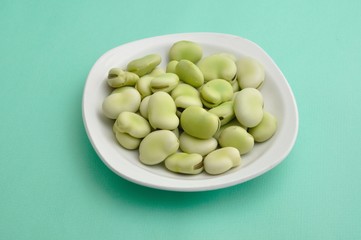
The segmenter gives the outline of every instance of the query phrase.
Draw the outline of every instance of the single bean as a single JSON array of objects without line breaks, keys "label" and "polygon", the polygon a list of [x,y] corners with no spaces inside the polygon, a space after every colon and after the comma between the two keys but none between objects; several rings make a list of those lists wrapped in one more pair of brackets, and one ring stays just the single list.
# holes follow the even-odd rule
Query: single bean
[{"label": "single bean", "polygon": [[168,156],[165,160],[165,165],[168,170],[179,173],[188,174],[198,174],[203,171],[203,158],[201,155],[194,153],[189,154],[187,153],[178,152]]},{"label": "single bean", "polygon": [[194,137],[202,139],[207,139],[211,138],[216,133],[220,126],[220,121],[218,117],[214,114],[210,113],[206,110],[201,107],[195,106],[190,106],[182,112],[180,120],[181,126],[186,133]]},{"label": "single bean", "polygon": [[233,89],[231,85],[228,81],[221,79],[214,79],[210,81],[209,81],[203,85],[200,89],[200,94],[202,102],[205,106],[209,108],[213,108],[219,105],[224,102],[231,100],[233,96]]},{"label": "single bean", "polygon": [[183,110],[190,106],[197,106],[202,107],[203,105],[200,98],[200,95],[197,89],[189,85],[184,83],[179,83],[176,87],[171,93],[171,95],[176,105],[177,109],[177,114],[179,117]]},{"label": "single bean", "polygon": [[136,138],[126,133],[119,132],[115,132],[115,136],[119,144],[123,147],[130,150],[134,150],[138,148],[140,144],[141,140],[140,138]]},{"label": "single bean", "polygon": [[153,71],[161,62],[161,56],[157,54],[150,54],[140,58],[136,59],[128,63],[127,67],[127,71],[132,72],[136,74],[140,77],[141,77]]},{"label": "single bean", "polygon": [[223,79],[229,81],[229,82],[234,79],[237,73],[237,68],[235,63],[233,59],[228,56],[226,56],[223,54],[216,54],[205,57],[197,63],[197,65],[203,74],[204,75],[204,79],[206,82],[215,79]]},{"label": "single bean", "polygon": [[269,139],[273,136],[276,131],[277,127],[277,118],[268,112],[264,111],[263,117],[261,122],[256,126],[247,130],[253,136],[255,141],[258,142],[263,142]]},{"label": "single bean", "polygon": [[233,108],[233,101],[227,101],[207,111],[218,116],[220,120],[222,126],[226,124],[232,120],[235,116]]},{"label": "single bean", "polygon": [[151,125],[155,129],[159,129],[172,130],[178,127],[179,123],[179,119],[176,114],[176,106],[173,99],[169,94],[165,92],[160,91],[153,93],[150,98],[148,105],[148,119]]},{"label": "single bean", "polygon": [[217,140],[214,138],[204,139],[200,139],[192,136],[184,132],[180,135],[179,139],[180,143],[180,148],[183,152],[188,153],[196,153],[201,155],[204,156],[206,155],[217,148],[218,144]]},{"label": "single bean", "polygon": [[237,149],[241,155],[250,152],[253,148],[254,144],[254,140],[253,136],[246,131],[246,130],[239,126],[232,126],[225,128],[221,133],[218,140],[218,141],[221,147],[233,147]]},{"label": "single bean", "polygon": [[161,68],[156,67],[153,71],[148,74],[147,75],[155,77],[159,76],[165,73],[165,71]]},{"label": "single bean", "polygon": [[203,162],[204,166],[204,169],[208,174],[215,175],[223,173],[231,169],[232,168],[239,166],[241,163],[241,157],[237,149],[233,147],[225,147],[216,150],[210,153],[205,157]]},{"label": "single bean", "polygon": [[197,43],[190,41],[183,40],[177,42],[173,44],[169,51],[169,59],[171,60],[175,60],[179,61],[185,59],[190,61],[194,63],[198,62],[202,57],[203,53],[201,46]]},{"label": "single bean", "polygon": [[176,87],[171,93],[171,95],[174,100],[178,98],[179,97],[185,96],[189,96],[191,97],[198,98],[200,101],[200,96],[199,91],[195,88],[188,84],[183,83],[179,83]]},{"label": "single bean", "polygon": [[151,80],[150,85],[151,90],[153,93],[156,92],[160,91],[169,92],[173,90],[178,84],[179,83],[179,79],[177,75],[173,73],[165,73],[156,77]]},{"label": "single bean", "polygon": [[140,143],[139,148],[139,160],[143,163],[147,165],[154,165],[162,162],[169,156],[177,151],[179,147],[179,143],[178,139],[172,131],[166,130],[156,130],[147,135]]},{"label": "single bean", "polygon": [[175,60],[173,60],[169,62],[168,63],[166,67],[166,72],[169,73],[175,73],[176,75],[176,67],[179,61]]},{"label": "single bean", "polygon": [[260,123],[263,117],[263,97],[261,93],[257,89],[253,88],[245,88],[237,93],[234,99],[234,109],[236,117],[241,124],[249,128],[254,127]]},{"label": "single bean", "polygon": [[204,82],[204,78],[202,73],[198,67],[192,62],[188,60],[180,60],[176,66],[176,73],[182,81],[196,88],[202,86]]},{"label": "single bean", "polygon": [[143,138],[151,132],[151,128],[150,125],[146,119],[136,113],[130,112],[123,112],[118,115],[118,116],[114,124],[113,129],[114,131],[119,132],[126,133],[136,138]]},{"label": "single bean", "polygon": [[122,70],[123,69],[117,68],[113,68],[109,71],[107,81],[108,85],[114,88],[117,88],[125,86],[134,86],[139,79],[139,76],[134,73]]},{"label": "single bean", "polygon": [[152,79],[156,78],[155,77],[148,74],[141,77],[140,78],[137,82],[135,86],[135,87],[141,95],[142,99],[143,98],[152,94],[152,91],[150,86]]},{"label": "single bean", "polygon": [[239,84],[237,78],[233,80],[232,79],[231,83],[233,90],[234,93],[239,91],[240,89]]},{"label": "single bean", "polygon": [[145,96],[147,97],[143,98],[140,104],[139,111],[140,115],[146,119],[148,119],[148,108],[149,100],[151,96],[151,95],[149,96]]},{"label": "single bean", "polygon": [[233,119],[229,122],[221,126],[219,130],[218,130],[214,136],[218,141],[219,139],[219,137],[222,131],[228,127],[233,126],[237,126],[241,127],[246,130],[247,130],[247,127],[244,126],[240,124],[238,120],[235,118]]},{"label": "single bean", "polygon": [[265,77],[265,72],[263,67],[258,61],[254,59],[249,57],[239,59],[236,63],[237,67],[237,76],[239,85],[241,89],[248,88],[260,88],[263,84]]},{"label": "single bean", "polygon": [[111,119],[116,119],[120,113],[125,111],[134,112],[138,111],[140,105],[141,97],[138,91],[132,87],[126,86],[121,88],[116,89],[108,96],[104,99],[102,106],[102,110],[105,116]]}]

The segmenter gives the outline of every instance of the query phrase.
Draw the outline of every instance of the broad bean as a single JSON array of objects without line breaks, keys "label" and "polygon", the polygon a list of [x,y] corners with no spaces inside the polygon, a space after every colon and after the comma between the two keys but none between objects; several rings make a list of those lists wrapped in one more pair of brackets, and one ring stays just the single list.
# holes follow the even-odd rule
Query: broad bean
[{"label": "broad bean", "polygon": [[148,119],[148,108],[149,100],[151,96],[145,96],[147,97],[143,98],[140,104],[139,111],[140,115],[146,119]]},{"label": "broad bean", "polygon": [[120,68],[113,68],[109,71],[107,81],[108,85],[114,88],[117,88],[125,86],[134,86],[139,79],[139,76],[136,74],[131,72],[125,71],[124,71]]},{"label": "broad bean", "polygon": [[202,86],[204,82],[204,78],[202,73],[198,67],[192,62],[188,60],[180,60],[176,66],[176,70],[175,68],[176,73],[179,77],[179,79],[188,84],[196,88]]},{"label": "broad bean", "polygon": [[156,78],[155,77],[148,74],[141,77],[140,78],[137,82],[135,86],[135,87],[141,95],[142,98],[146,98],[144,97],[149,96],[152,94],[151,86],[150,86],[152,79]]},{"label": "broad bean", "polygon": [[141,99],[141,97],[138,91],[132,87],[126,86],[121,88],[116,89],[108,96],[107,96],[103,102],[102,106],[102,110],[105,116],[111,119],[116,119],[120,113],[125,111],[134,112],[138,111],[140,105]]},{"label": "broad bean", "polygon": [[151,128],[150,125],[146,119],[136,113],[130,112],[123,112],[118,115],[118,116],[113,126],[113,130],[116,132],[126,133],[136,138],[143,138],[151,132]]},{"label": "broad bean", "polygon": [[179,119],[176,114],[176,106],[173,99],[169,94],[165,92],[160,91],[152,94],[149,100],[148,105],[148,118],[149,122],[154,129],[172,130],[178,127],[179,123]]},{"label": "broad bean", "polygon": [[138,148],[140,144],[141,140],[142,139],[133,137],[130,135],[129,134],[116,131],[115,134],[115,136],[119,144],[123,147],[130,150],[134,150]]},{"label": "broad bean", "polygon": [[177,152],[169,156],[165,159],[165,165],[167,169],[174,172],[186,174],[198,174],[203,171],[203,157],[200,155],[196,153],[192,153],[190,154],[181,152]]},{"label": "broad bean", "polygon": [[169,156],[177,151],[179,147],[179,143],[178,139],[174,133],[168,130],[156,130],[147,135],[140,143],[139,148],[139,160],[143,163],[147,165],[154,165],[162,162]]},{"label": "broad bean", "polygon": [[263,117],[263,97],[261,93],[257,89],[253,88],[245,88],[237,93],[234,99],[234,109],[236,117],[241,124],[242,125],[249,128],[254,127],[260,123]]},{"label": "broad bean", "polygon": [[222,54],[216,54],[205,57],[197,63],[197,65],[203,74],[204,75],[204,79],[206,82],[215,79],[223,79],[229,81],[229,82],[233,80],[236,76],[237,72],[237,68],[235,63],[233,59],[226,55]]},{"label": "broad bean", "polygon": [[179,83],[179,79],[177,75],[173,73],[165,73],[156,77],[151,80],[150,85],[151,90],[153,93],[156,92],[160,91],[169,92],[173,90],[178,84]]},{"label": "broad bean", "polygon": [[240,89],[239,84],[237,79],[235,79],[231,81],[231,83],[233,90],[234,93],[239,91]]},{"label": "broad bean", "polygon": [[179,117],[183,110],[190,106],[196,106],[203,107],[198,90],[193,87],[189,85],[184,83],[179,83],[176,87],[171,93],[172,98],[173,98],[177,108],[177,114]]},{"label": "broad bean", "polygon": [[149,73],[147,75],[155,77],[159,76],[165,73],[165,71],[161,68],[156,67],[156,68]]},{"label": "broad bean", "polygon": [[127,71],[132,72],[136,74],[140,77],[141,77],[151,72],[160,64],[161,60],[161,56],[157,54],[150,54],[141,58],[135,59],[128,63],[127,67]]},{"label": "broad bean", "polygon": [[219,105],[224,102],[231,100],[233,96],[233,89],[231,85],[228,81],[221,79],[214,79],[210,81],[209,81],[203,85],[200,89],[200,94],[202,102],[205,106],[209,108],[213,108]]},{"label": "broad bean", "polygon": [[220,120],[222,126],[226,124],[232,120],[235,116],[233,108],[233,101],[227,101],[207,111],[218,116]]},{"label": "broad bean", "polygon": [[258,142],[263,142],[269,139],[273,136],[276,131],[277,127],[277,120],[273,115],[268,112],[264,111],[263,117],[261,122],[256,126],[247,130],[253,136],[255,141]]},{"label": "broad bean", "polygon": [[166,72],[169,73],[175,73],[176,75],[176,67],[179,61],[175,60],[173,60],[169,62],[166,67]]},{"label": "broad bean", "polygon": [[210,153],[205,157],[203,162],[204,166],[204,169],[208,174],[215,175],[223,173],[241,164],[241,157],[238,150],[236,148],[232,147],[224,147],[219,149],[218,149]]},{"label": "broad bean", "polygon": [[226,128],[221,132],[221,133],[218,139],[218,141],[221,147],[233,147],[237,149],[241,155],[247,153],[253,149],[254,144],[254,140],[253,136],[246,131],[246,130],[239,126],[231,126]]},{"label": "broad bean", "polygon": [[172,45],[169,51],[169,59],[171,60],[175,60],[179,61],[184,59],[190,61],[194,63],[198,62],[202,57],[203,53],[201,46],[197,43],[190,41],[183,40],[177,42]]},{"label": "broad bean", "polygon": [[194,137],[190,135],[185,132],[184,132],[180,135],[179,139],[180,143],[180,148],[183,152],[188,153],[196,153],[201,155],[204,156],[206,155],[217,148],[218,144],[217,140],[214,138],[205,139],[201,139]]},{"label": "broad bean", "polygon": [[194,137],[202,139],[207,139],[211,138],[216,133],[220,126],[220,121],[218,117],[214,114],[210,113],[202,107],[196,106],[190,106],[183,111],[181,115],[180,121],[182,129],[188,134]]},{"label": "broad bean", "polygon": [[256,60],[252,58],[248,57],[245,57],[240,59],[236,62],[237,68],[237,77],[239,85],[241,89],[248,88],[260,88],[263,84],[265,77],[265,72],[263,66]]},{"label": "broad bean", "polygon": [[246,131],[247,129],[247,128],[241,125],[237,119],[235,118],[234,117],[231,121],[221,126],[219,130],[218,130],[214,136],[218,141],[219,139],[219,137],[222,131],[228,127],[233,126],[238,126],[244,128]]}]

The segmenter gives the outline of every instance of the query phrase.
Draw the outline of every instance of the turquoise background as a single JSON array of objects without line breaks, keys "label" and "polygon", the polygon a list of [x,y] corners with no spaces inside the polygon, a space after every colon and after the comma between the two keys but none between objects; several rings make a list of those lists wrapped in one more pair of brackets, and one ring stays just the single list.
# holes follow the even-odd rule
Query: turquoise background
[{"label": "turquoise background", "polygon": [[[361,153],[360,140],[361,126],[361,93],[361,1],[219,1],[170,1],[22,1],[2,0],[0,5],[0,113],[0,239],[361,239]],[[255,179],[240,185],[216,191],[188,193],[162,191],[136,185],[113,174],[101,161],[93,149],[84,130],[81,113],[81,100],[86,77],[93,64],[104,52],[119,45],[142,38],[166,34],[198,31],[217,32],[237,35],[252,40],[265,49],[282,70],[294,92],[299,108],[300,126],[296,144],[287,159],[271,171]]]}]

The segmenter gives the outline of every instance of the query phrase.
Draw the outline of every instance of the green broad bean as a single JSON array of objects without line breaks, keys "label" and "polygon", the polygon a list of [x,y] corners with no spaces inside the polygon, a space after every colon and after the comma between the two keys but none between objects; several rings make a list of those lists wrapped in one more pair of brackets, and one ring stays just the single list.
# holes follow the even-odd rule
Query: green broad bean
[{"label": "green broad bean", "polygon": [[176,66],[176,73],[182,81],[196,88],[202,86],[204,82],[204,78],[202,73],[198,67],[192,62],[188,60],[180,60]]},{"label": "green broad bean", "polygon": [[179,61],[184,59],[190,61],[194,63],[198,62],[202,57],[203,53],[201,46],[197,43],[190,41],[183,40],[177,42],[172,45],[169,51],[169,59],[171,60],[175,60]]},{"label": "green broad bean", "polygon": [[175,134],[168,130],[156,130],[147,135],[140,143],[139,148],[139,160],[144,164],[149,165],[153,165],[158,164],[162,162],[169,156],[177,151],[179,147],[179,141]]},{"label": "green broad bean", "polygon": [[179,61],[175,60],[173,60],[169,62],[168,63],[166,67],[166,72],[169,73],[175,73],[176,75],[176,67]]},{"label": "green broad bean", "polygon": [[219,105],[224,102],[231,100],[233,96],[233,90],[232,85],[228,81],[221,79],[214,79],[210,81],[209,81],[203,85],[200,89],[200,94],[202,102],[205,106],[209,108],[213,108]]},{"label": "green broad bean", "polygon": [[239,85],[241,89],[248,88],[260,88],[263,84],[265,77],[265,72],[263,67],[258,61],[254,59],[249,57],[239,59],[236,63],[237,67],[237,77]]},{"label": "green broad bean", "polygon": [[126,133],[118,132],[119,131],[115,132],[115,136],[119,144],[123,147],[129,150],[134,150],[138,148],[140,144],[141,140],[140,138],[136,138]]},{"label": "green broad bean", "polygon": [[155,77],[159,76],[165,73],[165,71],[161,68],[156,67],[153,71],[148,74],[147,75]]},{"label": "green broad bean", "polygon": [[125,111],[134,112],[138,111],[140,105],[141,97],[138,91],[132,87],[126,86],[125,87],[119,88],[114,90],[110,95],[105,98],[102,104],[102,108],[103,114],[107,117],[111,119],[116,119],[120,113]]},{"label": "green broad bean", "polygon": [[147,96],[150,96],[152,93],[151,86],[150,86],[152,79],[156,78],[155,77],[148,74],[141,77],[140,78],[137,82],[135,86],[135,87],[141,95],[142,99],[143,98]]},{"label": "green broad bean", "polygon": [[218,144],[217,140],[214,138],[204,139],[200,139],[192,136],[184,132],[179,136],[180,146],[180,148],[183,152],[188,153],[196,153],[201,155],[204,156],[206,155],[217,148]]},{"label": "green broad bean", "polygon": [[225,128],[221,133],[218,139],[218,141],[221,147],[233,147],[237,149],[241,155],[245,154],[249,152],[253,149],[254,145],[254,140],[253,136],[246,131],[246,130],[239,126],[232,126]]},{"label": "green broad bean", "polygon": [[246,127],[250,128],[254,127],[260,123],[263,117],[263,97],[261,93],[257,89],[253,88],[245,88],[240,91],[235,95],[234,100],[234,109],[236,117],[241,124]]},{"label": "green broad bean", "polygon": [[181,152],[177,152],[169,156],[165,159],[165,165],[167,169],[173,172],[185,174],[198,174],[203,171],[203,157],[200,155],[195,153],[191,153],[191,154]]},{"label": "green broad bean", "polygon": [[218,116],[220,120],[222,126],[226,124],[232,120],[235,116],[233,108],[233,101],[228,101],[223,103],[207,111]]},{"label": "green broad bean", "polygon": [[129,112],[123,112],[118,115],[118,116],[114,124],[113,129],[115,132],[119,132],[126,133],[136,138],[143,138],[151,132],[151,128],[150,125],[147,120],[138,114],[137,113]]},{"label": "green broad bean", "polygon": [[235,63],[233,59],[223,54],[215,54],[206,57],[201,60],[197,63],[197,65],[203,74],[205,82],[207,82],[214,79],[223,79],[228,81],[232,81],[235,77],[237,73],[237,68]]},{"label": "green broad bean", "polygon": [[181,115],[180,122],[182,129],[188,134],[194,137],[202,139],[207,139],[212,138],[215,133],[216,133],[220,126],[220,121],[218,117],[214,114],[210,113],[202,107],[196,106],[190,106],[183,111]]},{"label": "green broad bean", "polygon": [[237,79],[235,79],[231,81],[231,83],[233,90],[234,93],[239,91],[240,89],[239,84]]},{"label": "green broad bean", "polygon": [[258,142],[262,142],[266,141],[272,137],[276,131],[277,129],[277,118],[268,112],[264,111],[263,117],[261,122],[256,126],[247,130],[253,136],[255,141]]},{"label": "green broad bean", "polygon": [[143,98],[140,104],[139,111],[140,115],[146,119],[148,119],[148,108],[149,100],[151,96],[145,96],[147,97]]},{"label": "green broad bean", "polygon": [[179,117],[183,110],[190,106],[197,106],[202,107],[203,105],[198,90],[193,87],[189,85],[184,83],[180,83],[175,87],[171,93],[171,95],[176,105],[177,109],[177,114]]},{"label": "green broad bean", "polygon": [[218,149],[210,153],[205,157],[203,162],[204,166],[204,170],[209,174],[214,175],[222,174],[222,173],[226,172],[232,168],[239,166],[241,163],[241,157],[238,150],[236,148],[232,147],[224,147],[219,149]]},{"label": "green broad bean", "polygon": [[238,126],[244,128],[246,131],[247,129],[247,128],[241,125],[235,117],[234,119],[233,119],[229,122],[221,126],[219,130],[218,130],[214,136],[218,141],[219,139],[219,137],[222,131],[228,127],[233,126]]},{"label": "green broad bean", "polygon": [[136,74],[140,77],[141,77],[153,71],[161,62],[161,56],[157,54],[150,54],[140,58],[136,59],[128,63],[127,67],[127,71],[132,72]]},{"label": "green broad bean", "polygon": [[134,73],[122,70],[123,69],[117,68],[113,68],[109,71],[107,81],[108,85],[114,88],[117,88],[125,86],[134,86],[139,79],[139,76]]},{"label": "green broad bean", "polygon": [[173,130],[178,127],[179,123],[179,119],[176,114],[176,106],[173,99],[169,94],[165,92],[160,91],[152,94],[149,100],[148,107],[148,119],[151,125],[155,129]]},{"label": "green broad bean", "polygon": [[183,83],[179,83],[176,87],[171,93],[171,95],[174,100],[180,97],[184,96],[188,96],[196,98],[198,98],[200,102],[200,95],[197,89],[193,87],[190,85]]},{"label": "green broad bean", "polygon": [[151,90],[153,93],[156,92],[160,91],[169,92],[173,90],[178,84],[179,83],[179,79],[177,75],[173,73],[165,73],[156,77],[151,80],[150,85]]}]

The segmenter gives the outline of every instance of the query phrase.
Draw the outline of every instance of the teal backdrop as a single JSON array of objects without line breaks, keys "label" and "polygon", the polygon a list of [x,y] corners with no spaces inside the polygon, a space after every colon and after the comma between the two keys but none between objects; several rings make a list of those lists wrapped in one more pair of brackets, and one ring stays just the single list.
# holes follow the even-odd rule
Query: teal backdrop
[{"label": "teal backdrop", "polygon": [[[110,0],[94,1],[46,0],[32,1],[2,0],[0,4],[0,194],[0,239],[176,239],[361,239],[361,149],[360,145],[361,127],[361,30],[361,1],[253,1],[210,1],[178,0],[170,1]],[[148,37],[182,32],[216,32],[236,35],[255,41],[273,58],[283,72],[294,92],[299,110],[299,133],[295,146],[285,161],[268,173],[243,184],[216,191],[189,193],[161,191],[140,186],[118,177],[105,166],[92,148],[84,129],[81,112],[81,104],[84,84],[88,73],[95,61],[107,50],[128,42]]]}]

